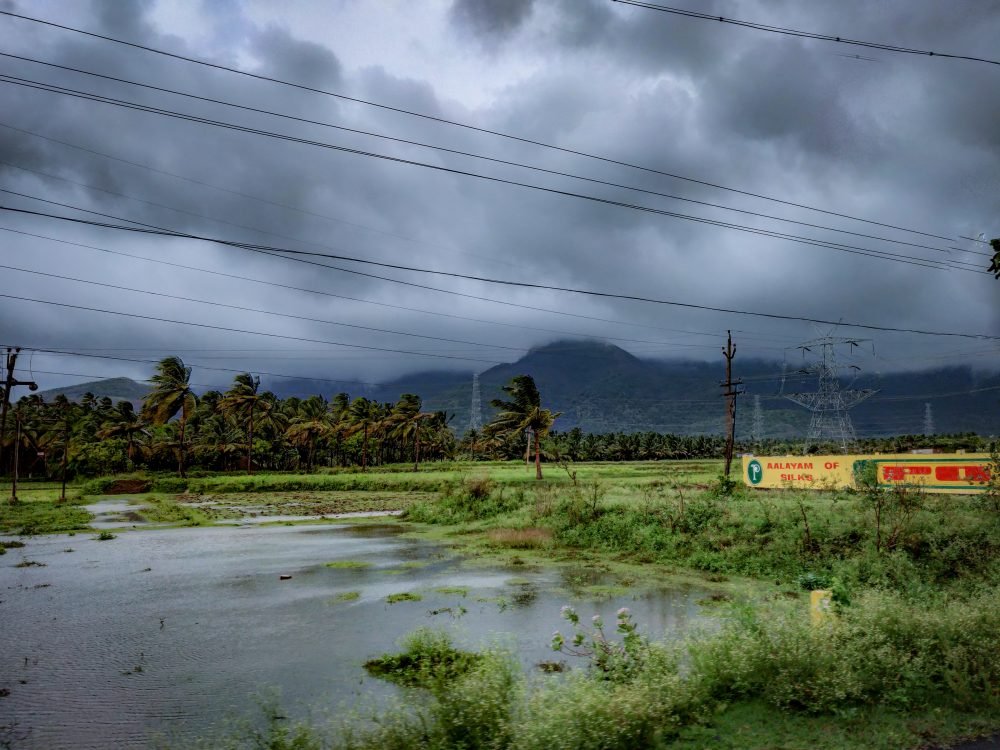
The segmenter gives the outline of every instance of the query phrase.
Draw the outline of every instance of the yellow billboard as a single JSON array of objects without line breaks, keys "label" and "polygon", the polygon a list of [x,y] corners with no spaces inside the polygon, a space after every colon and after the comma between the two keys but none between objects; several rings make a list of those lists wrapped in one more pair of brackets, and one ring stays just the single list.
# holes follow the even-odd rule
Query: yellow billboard
[{"label": "yellow billboard", "polygon": [[879,486],[884,488],[897,487],[918,488],[927,492],[946,493],[972,493],[986,491],[991,475],[991,457],[987,454],[871,454],[867,455],[787,456],[772,457],[745,455],[742,459],[744,484],[760,488],[825,489],[857,488],[860,476],[866,471],[873,471]]}]

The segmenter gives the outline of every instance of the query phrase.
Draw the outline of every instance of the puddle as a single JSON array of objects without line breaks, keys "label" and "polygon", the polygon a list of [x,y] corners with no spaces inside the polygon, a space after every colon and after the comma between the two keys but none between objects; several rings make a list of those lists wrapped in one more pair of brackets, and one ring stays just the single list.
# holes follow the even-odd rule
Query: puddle
[{"label": "puddle", "polygon": [[[610,624],[618,607],[629,606],[642,632],[653,637],[675,637],[709,621],[697,601],[707,596],[704,590],[631,591],[602,596],[569,587],[565,571],[541,567],[529,570],[469,566],[435,543],[400,536],[401,524],[287,526],[246,525],[204,528],[148,529],[97,542],[92,535],[34,537],[0,564],[0,608],[5,646],[0,650],[0,687],[11,690],[0,702],[0,727],[16,722],[20,748],[145,748],[159,732],[179,747],[232,714],[252,710],[252,695],[272,686],[280,689],[289,715],[301,715],[303,704],[333,706],[389,697],[400,689],[365,675],[363,661],[393,649],[400,638],[420,626],[446,627],[461,648],[476,649],[500,643],[516,652],[526,671],[554,656],[548,646],[553,629],[567,630],[558,608],[571,603],[584,619],[598,613]],[[99,513],[114,515],[133,505],[118,500],[96,504]],[[594,584],[615,584],[598,573],[583,572]],[[409,593],[420,598],[389,603],[389,596]],[[13,567],[23,557],[45,566]]]}]

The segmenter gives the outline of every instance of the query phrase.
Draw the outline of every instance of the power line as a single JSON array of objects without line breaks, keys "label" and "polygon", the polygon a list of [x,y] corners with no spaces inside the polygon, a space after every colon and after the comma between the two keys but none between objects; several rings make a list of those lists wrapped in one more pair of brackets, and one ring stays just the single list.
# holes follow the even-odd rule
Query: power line
[{"label": "power line", "polygon": [[154,167],[66,141],[14,126],[8,123],[0,122],[0,127],[96,156],[214,190],[275,207],[369,231],[419,245],[436,248],[467,255],[491,262],[509,266],[514,265],[503,260],[420,241],[403,235],[350,221],[337,217],[278,202],[262,197]]},{"label": "power line", "polygon": [[10,11],[0,10],[1,15],[44,25],[141,50],[151,53],[254,79],[381,109],[499,137],[556,151],[685,181],[777,203],[861,222],[949,241],[949,237],[863,218],[755,193],[628,162],[501,132],[440,117],[375,102],[293,82],[218,64],[101,34]]},{"label": "power line", "polygon": [[[708,201],[700,200],[649,189],[542,167],[534,165],[388,135],[240,104],[113,76],[18,55],[0,52],[0,57],[6,57],[156,91],[251,112],[385,140],[489,162],[641,193],[766,219],[870,239],[946,253],[951,251],[933,246],[842,229],[733,207]],[[990,254],[958,249],[962,252],[986,255]]]},{"label": "power line", "polygon": [[[513,324],[425,310],[358,298],[273,282],[145,257],[8,228],[0,227],[2,230],[150,262],[293,290],[425,314],[509,327],[574,336],[585,336],[589,334]],[[316,262],[262,251],[256,251],[287,261],[291,261],[408,286],[506,306],[569,317],[690,335],[715,336],[713,332],[672,329],[651,325],[585,315],[527,305],[440,288]],[[123,218],[0,188],[0,192],[6,192],[38,201],[156,229],[162,228]],[[609,340],[637,343],[674,345],[672,343],[610,336],[600,336]]]},{"label": "power line", "polygon": [[[104,282],[84,279],[42,271],[1,264],[1,269],[112,289],[207,305],[229,309],[309,322],[333,325],[387,334],[413,337],[490,349],[502,349],[517,352],[529,352],[528,348],[463,340],[381,328],[292,314],[177,295]],[[681,348],[704,348],[710,345],[663,342],[646,342],[664,348],[674,347]],[[560,347],[558,351],[572,350],[573,347]]]},{"label": "power line", "polygon": [[755,22],[739,20],[706,13],[664,6],[640,0],[611,0],[619,3],[691,18],[714,21],[757,30],[803,38],[840,43],[892,52],[963,60],[996,65],[1000,65],[1000,61],[971,56],[937,52],[878,42],[863,41],[837,36],[793,29]]},{"label": "power line", "polygon": [[[588,337],[594,334],[535,327],[420,309],[360,298],[233,274],[205,268],[140,256],[109,249],[0,226],[0,230],[63,244],[84,248],[128,258],[177,268],[279,288],[395,309],[460,320],[499,326],[579,337]],[[663,346],[715,347],[713,345],[695,345],[607,336],[603,334],[595,337],[607,340]],[[707,336],[716,336],[716,333],[668,329],[657,329],[690,335]],[[757,347],[765,349],[777,349],[777,347]],[[641,325],[622,322],[623,325]],[[764,340],[778,340],[764,337]]]},{"label": "power line", "polygon": [[240,311],[274,316],[302,321],[334,325],[374,332],[413,337],[494,349],[503,349],[522,352],[527,350],[523,347],[514,347],[497,344],[489,344],[387,329],[297,315],[183,296],[79,278],[41,271],[0,264],[0,268],[12,271],[124,291],[213,306]]},{"label": "power line", "polygon": [[[113,355],[91,354],[52,348],[30,347],[22,347],[25,351],[58,356],[67,356],[145,364],[158,364],[159,360],[151,359],[139,359]],[[285,379],[304,379],[316,381],[350,385],[377,387],[383,387],[387,384],[367,382],[355,380],[345,380],[305,375],[292,375],[261,371],[255,369],[253,374]],[[188,363],[205,370],[232,373],[242,373],[248,371],[245,369],[214,367],[195,362]],[[53,374],[69,374],[67,373],[49,373]]]},{"label": "power line", "polygon": [[119,316],[144,320],[190,326],[233,333],[237,333],[336,346],[420,356],[467,361],[484,362],[490,364],[501,364],[496,360],[487,360],[479,358],[439,354],[347,343],[234,328],[204,323],[169,319],[135,313],[129,313],[85,306],[0,293],[1,298],[55,306],[64,308]]},{"label": "power line", "polygon": [[[617,299],[722,313],[820,324],[889,332],[989,340],[1000,340],[1000,336],[897,327],[829,320],[809,317],[750,311],[632,295],[533,283],[457,274],[413,267],[400,267],[414,272],[453,276],[501,285],[562,292],[604,298]],[[136,233],[198,240],[251,250],[260,250],[261,246],[165,230],[130,227],[15,208],[0,205],[0,210],[54,219],[63,221]],[[357,262],[379,265],[387,265],[359,259],[351,259]]]},{"label": "power line", "polygon": [[[471,177],[480,180],[568,197],[732,230],[865,256],[942,270],[952,268],[946,262],[925,258],[914,258],[910,256],[809,237],[802,236],[657,208],[513,180],[446,166],[318,141],[151,106],[3,74],[0,78],[0,82],[100,103],[244,133],[400,164],[419,167],[443,173]],[[972,268],[956,268],[970,272],[986,273]],[[968,265],[961,262],[952,262],[956,265]]]}]

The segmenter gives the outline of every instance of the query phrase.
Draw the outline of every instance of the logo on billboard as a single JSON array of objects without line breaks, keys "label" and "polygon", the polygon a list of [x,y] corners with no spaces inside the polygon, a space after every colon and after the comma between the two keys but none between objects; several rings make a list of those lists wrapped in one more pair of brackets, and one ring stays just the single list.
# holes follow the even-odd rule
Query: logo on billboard
[{"label": "logo on billboard", "polygon": [[748,480],[753,485],[757,485],[763,480],[763,469],[759,461],[755,459],[749,462],[747,469]]}]

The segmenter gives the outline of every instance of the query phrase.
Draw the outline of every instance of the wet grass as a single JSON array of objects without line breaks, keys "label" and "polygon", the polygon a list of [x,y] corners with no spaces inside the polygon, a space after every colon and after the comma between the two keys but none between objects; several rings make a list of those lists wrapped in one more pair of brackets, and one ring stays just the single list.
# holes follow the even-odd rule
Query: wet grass
[{"label": "wet grass", "polygon": [[355,601],[360,598],[361,592],[357,591],[350,591],[346,592],[343,592],[334,597],[333,601],[338,602],[346,602]]},{"label": "wet grass", "polygon": [[418,602],[422,600],[422,596],[420,594],[412,592],[401,592],[388,595],[385,600],[389,604],[393,604],[410,601]]},{"label": "wet grass", "polygon": [[447,633],[426,628],[421,628],[408,636],[401,642],[402,652],[383,655],[365,662],[363,667],[371,675],[406,687],[430,687],[452,681],[465,674],[480,662],[481,655],[455,648]]},{"label": "wet grass", "polygon": [[6,499],[9,495],[0,493],[0,532],[28,535],[86,529],[92,518],[88,512],[80,506],[81,498],[70,495],[66,503],[59,501],[60,489],[42,488],[32,488],[18,491],[19,503],[12,505]]},{"label": "wet grass", "polygon": [[339,560],[325,563],[325,567],[335,569],[345,569],[352,570],[365,569],[371,567],[371,562],[352,560]]}]

